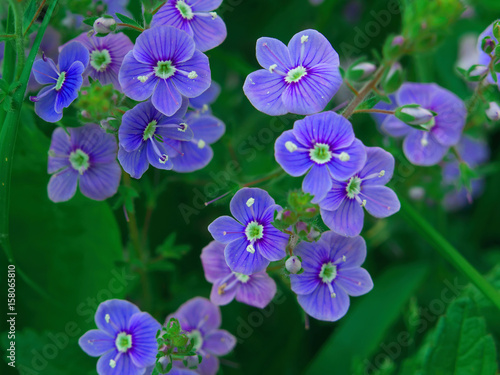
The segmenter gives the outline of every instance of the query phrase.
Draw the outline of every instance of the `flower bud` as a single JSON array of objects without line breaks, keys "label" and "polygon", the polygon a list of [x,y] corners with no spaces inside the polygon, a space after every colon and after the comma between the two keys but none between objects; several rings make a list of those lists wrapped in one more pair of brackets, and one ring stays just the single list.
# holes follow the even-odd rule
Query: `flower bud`
[{"label": "flower bud", "polygon": [[489,105],[488,109],[486,111],[486,116],[492,121],[496,121],[500,120],[500,106],[495,102],[490,102]]},{"label": "flower bud", "polygon": [[402,35],[398,35],[394,37],[391,43],[392,46],[401,46],[403,45],[405,40],[403,36]]},{"label": "flower bud", "polygon": [[402,106],[396,109],[395,116],[402,121],[410,125],[421,125],[429,123],[435,115],[434,113],[424,108],[417,104],[411,104]]},{"label": "flower bud", "polygon": [[385,92],[385,93],[389,94],[397,91],[403,82],[403,70],[401,65],[398,61],[391,66],[391,67],[385,76],[382,82],[382,86]]},{"label": "flower bud", "polygon": [[472,65],[467,72],[467,74],[469,81],[479,81],[483,79],[488,73],[490,69],[486,66],[482,65]]},{"label": "flower bud", "polygon": [[286,260],[285,267],[288,272],[292,274],[297,274],[301,269],[302,268],[300,259],[296,256],[292,256]]},{"label": "flower bud", "polygon": [[499,42],[500,40],[500,21],[498,21],[494,23],[493,28],[493,35]]},{"label": "flower bud", "polygon": [[99,17],[94,23],[93,26],[95,32],[99,35],[103,36],[108,34],[116,30],[116,22],[114,18],[110,16]]},{"label": "flower bud", "polygon": [[315,240],[320,234],[320,232],[316,230],[313,226],[310,226],[306,223],[301,221],[297,223],[296,224],[296,230],[297,234],[300,234],[301,232],[305,232],[305,235],[308,241],[315,241]]},{"label": "flower bud", "polygon": [[347,79],[351,81],[361,81],[371,76],[375,72],[377,68],[374,64],[366,62],[362,62],[353,65],[348,68],[346,75]]},{"label": "flower bud", "polygon": [[491,37],[487,36],[482,40],[481,44],[481,48],[485,53],[490,54],[494,49],[496,45],[495,41],[491,38]]}]

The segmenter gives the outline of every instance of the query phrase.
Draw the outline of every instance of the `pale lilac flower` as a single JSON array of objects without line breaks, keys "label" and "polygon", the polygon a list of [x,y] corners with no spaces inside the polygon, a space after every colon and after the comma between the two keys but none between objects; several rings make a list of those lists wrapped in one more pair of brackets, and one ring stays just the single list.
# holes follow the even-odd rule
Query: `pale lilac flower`
[{"label": "pale lilac flower", "polygon": [[93,79],[98,81],[103,85],[113,84],[114,88],[122,92],[118,77],[120,69],[125,56],[134,46],[128,37],[122,33],[110,34],[104,37],[88,36],[88,33],[83,33],[72,40],[80,43],[85,46],[89,52],[90,58],[89,64],[84,73],[85,79],[89,76]]},{"label": "pale lilac flower", "polygon": [[345,315],[349,307],[349,296],[358,296],[368,293],[373,287],[372,279],[366,270],[361,267],[366,257],[366,242],[359,236],[351,238],[342,236],[332,232],[325,232],[317,243],[302,242],[294,249],[294,254],[301,257],[303,273],[290,275],[291,285],[292,290],[298,295],[298,301],[307,314],[319,320],[332,321],[338,320]]},{"label": "pale lilac flower", "polygon": [[383,119],[380,127],[382,132],[395,137],[404,137],[403,150],[409,161],[414,165],[429,166],[434,165],[441,161],[451,146],[456,145],[459,140],[466,122],[466,110],[463,101],[451,92],[435,84],[417,83],[404,83],[395,95],[393,103],[389,107],[386,102],[378,104],[375,108],[392,109],[409,104],[417,104],[426,109],[438,114],[427,123],[421,126],[427,130],[419,130],[404,123],[393,115],[376,115],[377,120]]},{"label": "pale lilac flower", "polygon": [[201,259],[205,274],[205,278],[213,285],[210,297],[211,302],[217,305],[225,305],[235,299],[239,302],[260,308],[267,306],[277,292],[276,284],[272,278],[264,271],[258,272],[251,275],[247,275],[231,271],[225,260],[224,251],[225,245],[216,241],[212,241],[202,250]]},{"label": "pale lilac flower", "polygon": [[190,35],[194,40],[197,49],[203,52],[214,48],[221,44],[225,39],[227,35],[226,25],[223,20],[219,17],[215,11],[221,4],[223,0],[168,0],[153,17],[151,27],[162,26],[172,26],[181,29]]},{"label": "pale lilac flower", "polygon": [[98,329],[86,332],[79,340],[80,347],[89,355],[95,357],[100,357],[97,364],[97,374],[102,375],[140,375],[145,374],[147,368],[155,363],[157,350],[156,334],[161,329],[161,325],[149,314],[140,311],[138,307],[127,301],[114,299],[106,301],[100,304],[95,315],[95,321]]},{"label": "pale lilac flower", "polygon": [[67,128],[68,134],[60,127],[54,131],[49,151],[48,172],[52,175],[48,185],[48,194],[50,199],[55,202],[67,201],[73,197],[78,185],[82,194],[94,200],[104,200],[114,195],[117,191],[120,181],[121,169],[116,159],[118,146],[114,135],[105,133],[98,125],[89,124],[82,127],[74,128]]},{"label": "pale lilac flower", "polygon": [[288,242],[289,236],[276,229],[272,224],[274,220],[274,212],[283,210],[266,191],[256,188],[243,188],[238,191],[231,200],[230,209],[236,220],[228,216],[220,217],[210,224],[208,229],[215,240],[226,245],[225,250],[225,260],[232,271],[248,275],[265,270],[271,261],[281,260],[286,256],[285,249]]},{"label": "pale lilac flower", "polygon": [[[198,354],[202,356],[202,361],[194,371],[201,375],[215,375],[219,368],[219,362],[218,357],[223,356],[232,351],[236,344],[236,338],[225,330],[219,329],[221,322],[221,313],[219,307],[215,305],[205,298],[196,297],[181,305],[177,311],[166,318],[166,325],[173,316],[179,321],[182,329],[194,343],[194,348]],[[197,357],[188,358],[188,366],[195,366],[199,363]],[[182,363],[175,361],[174,366],[183,367]]]},{"label": "pale lilac flower", "polygon": [[320,201],[332,187],[332,178],[339,181],[347,180],[362,168],[366,160],[366,152],[362,142],[355,138],[351,123],[342,116],[332,112],[326,112],[306,117],[295,122],[293,130],[286,131],[276,140],[275,149],[275,156],[277,161],[288,174],[295,177],[301,176],[307,173],[302,185],[303,191],[314,195],[316,202]]},{"label": "pale lilac flower", "polygon": [[378,147],[366,147],[367,158],[365,166],[349,180],[341,182],[333,180],[333,187],[319,204],[321,208],[321,215],[324,222],[329,228],[339,234],[352,237],[359,235],[362,229],[364,220],[364,208],[373,216],[379,218],[385,218],[399,211],[400,203],[395,193],[389,188],[383,185],[388,183],[392,177],[395,163],[394,158],[391,154]]},{"label": "pale lilac flower", "polygon": [[247,78],[243,87],[245,94],[256,109],[269,115],[282,115],[288,113],[307,115],[322,111],[342,84],[342,78],[339,71],[339,58],[337,53],[326,38],[316,30],[305,30],[294,35],[287,46],[277,39],[265,37],[258,39],[256,49],[257,60],[264,69],[251,73]]}]

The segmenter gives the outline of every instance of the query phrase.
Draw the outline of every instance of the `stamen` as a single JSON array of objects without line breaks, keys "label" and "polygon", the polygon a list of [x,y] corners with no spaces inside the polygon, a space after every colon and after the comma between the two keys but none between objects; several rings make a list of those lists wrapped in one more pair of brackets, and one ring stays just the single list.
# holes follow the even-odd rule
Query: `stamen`
[{"label": "stamen", "polygon": [[203,149],[206,145],[206,142],[205,141],[200,139],[197,144],[197,145],[199,149]]},{"label": "stamen", "polygon": [[424,133],[420,142],[423,147],[426,147],[427,146],[429,142],[428,141],[428,132],[424,132]]},{"label": "stamen", "polygon": [[302,44],[308,41],[309,38],[308,35],[304,35],[302,36],[301,37],[301,42]]},{"label": "stamen", "polygon": [[285,146],[289,152],[293,152],[297,150],[298,148],[296,144],[290,141],[287,141],[285,144]]},{"label": "stamen", "polygon": [[188,74],[188,78],[191,79],[196,79],[198,77],[198,73],[197,75],[196,71],[192,71]]},{"label": "stamen", "polygon": [[255,200],[254,198],[249,198],[246,203],[247,207],[251,207],[254,204]]},{"label": "stamen", "polygon": [[269,72],[272,73],[273,73],[273,71],[277,68],[277,64],[272,64],[269,68]]},{"label": "stamen", "polygon": [[350,156],[349,154],[345,152],[341,152],[341,153],[338,158],[342,161],[345,162],[350,160]]},{"label": "stamen", "polygon": [[[212,203],[224,197],[230,193],[228,192],[227,192],[222,195],[208,202],[205,202],[205,206],[207,206]],[[225,235],[226,235],[227,232],[222,233]]]},{"label": "stamen", "polygon": [[212,18],[214,21],[217,17],[217,13],[213,11],[214,12],[209,12],[209,13],[212,17]]},{"label": "stamen", "polygon": [[247,252],[248,250],[248,252],[253,254],[254,252],[255,254],[255,249],[252,244],[249,244],[246,249]]}]

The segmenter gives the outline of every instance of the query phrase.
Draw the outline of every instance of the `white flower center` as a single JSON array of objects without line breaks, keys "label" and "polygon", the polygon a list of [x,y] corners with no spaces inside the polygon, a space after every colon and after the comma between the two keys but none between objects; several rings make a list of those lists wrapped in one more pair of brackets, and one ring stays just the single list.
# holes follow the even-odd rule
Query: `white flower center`
[{"label": "white flower center", "polygon": [[96,50],[92,51],[90,57],[90,63],[91,65],[96,71],[101,72],[105,71],[107,67],[112,61],[109,51],[106,49],[100,50],[102,51]]},{"label": "white flower center", "polygon": [[310,149],[310,156],[311,160],[318,164],[323,164],[327,163],[331,160],[333,155],[329,148],[329,145],[327,144],[320,143],[316,143],[314,147],[315,148]]},{"label": "white flower center", "polygon": [[115,341],[115,345],[118,351],[122,353],[126,353],[128,350],[132,348],[132,337],[131,335],[126,333],[127,332],[120,332],[117,336]]},{"label": "white flower center", "polygon": [[184,19],[191,20],[194,16],[191,6],[190,6],[184,2],[186,1],[180,0],[178,0],[176,4],[176,7],[179,11],[181,15]]},{"label": "white flower center", "polygon": [[301,66],[299,66],[295,68],[288,71],[287,75],[284,80],[288,83],[295,83],[302,79],[303,77],[307,75],[307,71],[305,67]]}]

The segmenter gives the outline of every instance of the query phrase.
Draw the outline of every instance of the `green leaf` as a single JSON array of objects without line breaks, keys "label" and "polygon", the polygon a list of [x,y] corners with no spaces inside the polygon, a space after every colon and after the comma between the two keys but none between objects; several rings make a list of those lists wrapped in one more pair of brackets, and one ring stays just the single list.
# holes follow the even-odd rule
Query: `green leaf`
[{"label": "green leaf", "polygon": [[435,329],[429,334],[417,355],[404,363],[401,375],[407,374],[418,375],[430,374],[437,375],[446,375],[450,374],[461,375],[493,375],[497,373],[496,350],[492,336],[486,333],[486,320],[479,315],[477,305],[468,297],[461,297],[451,303],[445,315],[441,317]]},{"label": "green leaf", "polygon": [[[351,359],[355,357],[362,358],[368,358],[376,351],[386,332],[401,316],[401,310],[424,279],[427,272],[427,266],[420,264],[410,264],[404,266],[394,267],[375,280],[373,291],[365,296],[360,297],[360,301],[355,305],[341,321],[339,327],[325,343],[305,373],[309,375],[322,375],[332,373],[333,368],[337,374],[350,374],[352,366]],[[378,311],[377,315],[372,313]]]},{"label": "green leaf", "polygon": [[95,16],[96,17],[85,18],[87,19],[83,20],[83,23],[92,27],[93,27],[93,26],[95,22],[99,17]]},{"label": "green leaf", "polygon": [[164,241],[161,245],[156,248],[156,253],[167,259],[180,259],[184,255],[190,250],[190,246],[183,244],[179,245],[175,245],[176,237],[176,233],[174,232],[169,234],[169,235]]},{"label": "green leaf", "polygon": [[119,13],[116,13],[116,15],[123,23],[127,24],[141,28],[143,28],[143,25],[141,25],[136,21],[135,20],[124,15]]}]

